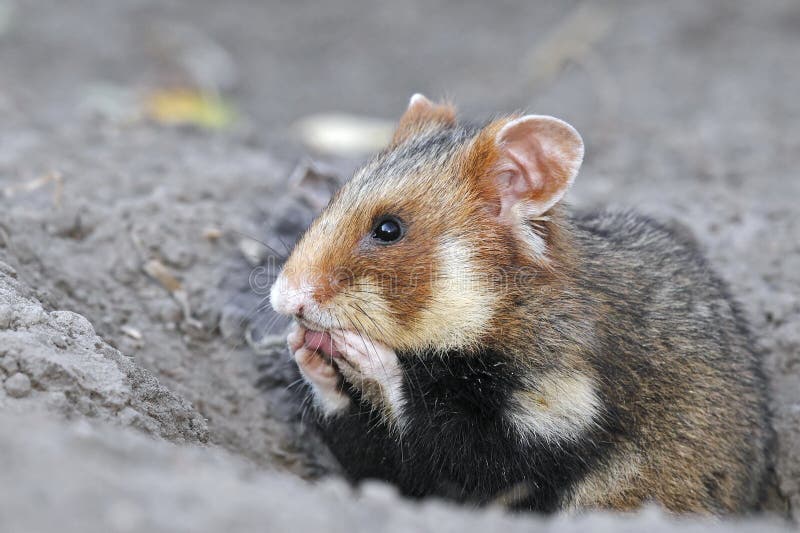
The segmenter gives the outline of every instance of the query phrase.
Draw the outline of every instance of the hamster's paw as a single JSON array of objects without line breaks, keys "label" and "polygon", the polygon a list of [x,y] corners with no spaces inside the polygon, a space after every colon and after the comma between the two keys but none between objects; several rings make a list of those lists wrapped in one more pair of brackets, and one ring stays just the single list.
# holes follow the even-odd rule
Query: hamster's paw
[{"label": "hamster's paw", "polygon": [[311,386],[315,402],[319,407],[325,416],[329,416],[347,409],[351,402],[350,397],[341,389],[341,377],[331,361],[321,354],[304,345],[305,330],[300,326],[294,326],[288,335],[287,340],[290,349],[304,379]]},{"label": "hamster's paw", "polygon": [[306,332],[307,330],[302,326],[296,322],[293,322],[289,330],[287,337],[287,343],[291,354],[293,354],[303,346]]},{"label": "hamster's paw", "polygon": [[402,420],[403,394],[403,371],[395,351],[388,347],[374,340],[349,331],[332,331],[331,336],[335,350],[334,358],[337,362],[339,370],[347,381],[360,390],[363,396],[390,418],[398,422]]}]

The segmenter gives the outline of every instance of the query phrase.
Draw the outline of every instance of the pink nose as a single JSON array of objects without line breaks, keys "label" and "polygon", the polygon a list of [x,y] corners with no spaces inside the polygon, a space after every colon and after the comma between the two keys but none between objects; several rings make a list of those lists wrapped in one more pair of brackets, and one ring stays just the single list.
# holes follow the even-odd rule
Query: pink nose
[{"label": "pink nose", "polygon": [[278,312],[285,315],[293,315],[301,319],[313,303],[311,295],[307,287],[300,287],[279,278],[273,286],[271,292],[270,298],[273,308]]}]

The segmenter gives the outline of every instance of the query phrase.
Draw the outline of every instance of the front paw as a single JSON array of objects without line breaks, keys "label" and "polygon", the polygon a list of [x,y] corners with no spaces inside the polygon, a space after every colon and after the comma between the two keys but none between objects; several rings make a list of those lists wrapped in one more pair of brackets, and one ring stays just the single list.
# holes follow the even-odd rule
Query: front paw
[{"label": "front paw", "polygon": [[340,376],[331,360],[315,348],[307,346],[305,340],[307,331],[299,325],[294,325],[287,338],[289,348],[298,367],[304,379],[311,387],[315,402],[325,416],[329,416],[347,409],[351,402],[350,398],[342,389]]},{"label": "front paw", "polygon": [[343,377],[358,389],[366,399],[390,418],[400,422],[402,417],[403,395],[403,372],[395,351],[379,342],[350,331],[332,331],[331,335],[333,346],[332,354]]}]

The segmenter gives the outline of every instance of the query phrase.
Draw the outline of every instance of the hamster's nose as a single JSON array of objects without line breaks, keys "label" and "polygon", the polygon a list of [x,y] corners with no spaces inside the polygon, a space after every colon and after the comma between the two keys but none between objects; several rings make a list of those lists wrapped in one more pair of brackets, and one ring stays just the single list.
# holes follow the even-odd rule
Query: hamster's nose
[{"label": "hamster's nose", "polygon": [[286,315],[293,315],[302,319],[309,306],[313,305],[309,291],[301,286],[299,286],[280,276],[273,285],[271,290],[270,299],[273,309],[279,313]]}]

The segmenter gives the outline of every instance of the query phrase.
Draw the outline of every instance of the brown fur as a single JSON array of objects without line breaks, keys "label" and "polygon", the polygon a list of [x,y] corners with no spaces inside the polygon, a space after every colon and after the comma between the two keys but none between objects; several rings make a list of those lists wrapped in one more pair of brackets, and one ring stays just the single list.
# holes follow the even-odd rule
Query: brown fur
[{"label": "brown fur", "polygon": [[391,146],[396,146],[428,130],[454,126],[456,122],[456,111],[454,106],[449,103],[434,104],[422,95],[414,95],[408,108],[401,118],[391,141]]}]

